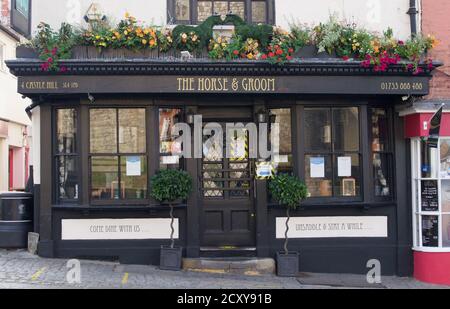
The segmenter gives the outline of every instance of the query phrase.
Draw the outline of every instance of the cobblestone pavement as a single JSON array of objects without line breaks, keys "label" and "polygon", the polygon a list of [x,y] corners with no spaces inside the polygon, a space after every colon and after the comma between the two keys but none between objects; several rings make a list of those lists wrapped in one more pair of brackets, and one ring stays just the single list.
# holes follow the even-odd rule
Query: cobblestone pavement
[{"label": "cobblestone pavement", "polygon": [[31,255],[24,251],[9,251],[0,249],[0,288],[62,288],[67,289],[112,288],[162,288],[191,289],[212,288],[225,289],[229,288],[238,289],[272,289],[331,288],[442,288],[442,287],[424,284],[409,278],[383,277],[381,284],[372,286],[367,283],[364,276],[350,275],[308,274],[302,274],[297,278],[282,278],[271,275],[257,276],[250,276],[193,272],[179,272],[163,271],[153,266],[121,265],[117,263],[93,261],[81,261],[81,284],[69,284],[66,279],[67,271],[67,259],[46,259]]}]

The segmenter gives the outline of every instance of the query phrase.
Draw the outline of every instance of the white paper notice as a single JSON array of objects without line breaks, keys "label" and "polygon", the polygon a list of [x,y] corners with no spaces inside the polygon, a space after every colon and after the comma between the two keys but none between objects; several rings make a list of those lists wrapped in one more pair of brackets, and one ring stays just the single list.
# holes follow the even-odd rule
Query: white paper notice
[{"label": "white paper notice", "polygon": [[310,158],[310,177],[313,178],[324,178],[325,176],[325,158],[323,157],[314,157]]},{"label": "white paper notice", "polygon": [[128,156],[126,159],[126,176],[141,176],[141,158],[138,156]]},{"label": "white paper notice", "polygon": [[162,163],[165,164],[178,164],[179,162],[179,156],[163,156],[162,159]]},{"label": "white paper notice", "polygon": [[338,177],[348,177],[352,176],[351,173],[351,157],[338,157]]}]

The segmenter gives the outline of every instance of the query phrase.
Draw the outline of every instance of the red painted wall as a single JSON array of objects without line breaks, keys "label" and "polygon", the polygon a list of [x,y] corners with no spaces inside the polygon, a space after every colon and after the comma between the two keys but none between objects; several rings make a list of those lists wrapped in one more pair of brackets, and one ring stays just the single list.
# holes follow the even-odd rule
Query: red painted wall
[{"label": "red painted wall", "polygon": [[418,280],[425,282],[437,284],[448,285],[450,286],[450,253],[439,253],[435,252],[431,253],[425,252],[414,252],[414,277]]},{"label": "red painted wall", "polygon": [[450,99],[450,17],[450,0],[421,0],[422,10],[422,32],[425,34],[433,34],[441,43],[432,51],[430,55],[433,59],[437,59],[444,62],[444,66],[437,69],[434,73],[434,77],[431,82],[431,91],[428,99]]},{"label": "red painted wall", "polygon": [[[405,128],[405,138],[420,137],[425,137],[429,135],[429,122],[434,113],[423,113],[421,114],[413,114],[405,116],[405,120],[404,124]],[[444,113],[442,118],[440,136],[450,136],[450,113]],[[424,129],[424,122],[427,122],[427,129]]]}]

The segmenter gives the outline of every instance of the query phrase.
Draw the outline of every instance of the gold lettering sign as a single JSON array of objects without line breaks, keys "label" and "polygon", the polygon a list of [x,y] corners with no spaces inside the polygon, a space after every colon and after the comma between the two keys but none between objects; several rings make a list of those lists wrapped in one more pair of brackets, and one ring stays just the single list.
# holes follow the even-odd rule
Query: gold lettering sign
[{"label": "gold lettering sign", "polygon": [[276,78],[252,77],[231,78],[229,77],[179,77],[177,80],[177,91],[180,92],[249,92],[268,93],[276,91]]},{"label": "gold lettering sign", "polygon": [[29,81],[25,82],[22,82],[20,85],[22,89],[33,90],[59,90],[60,88],[65,89],[77,89],[79,86],[77,82],[63,82],[59,83],[58,81]]}]

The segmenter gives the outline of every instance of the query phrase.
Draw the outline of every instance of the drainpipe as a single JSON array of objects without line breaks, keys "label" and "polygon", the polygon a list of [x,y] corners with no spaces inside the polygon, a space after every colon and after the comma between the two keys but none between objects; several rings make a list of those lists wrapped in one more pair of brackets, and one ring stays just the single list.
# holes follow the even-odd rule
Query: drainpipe
[{"label": "drainpipe", "polygon": [[412,36],[415,36],[417,33],[417,14],[419,13],[418,9],[417,11],[416,0],[410,0],[410,7],[407,13],[409,16],[410,14],[411,32]]}]

